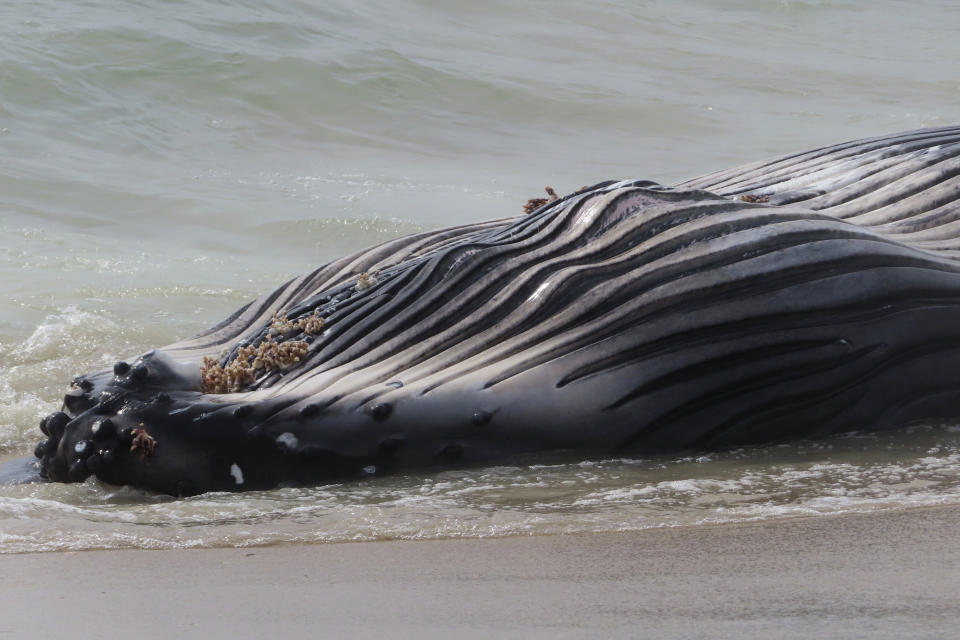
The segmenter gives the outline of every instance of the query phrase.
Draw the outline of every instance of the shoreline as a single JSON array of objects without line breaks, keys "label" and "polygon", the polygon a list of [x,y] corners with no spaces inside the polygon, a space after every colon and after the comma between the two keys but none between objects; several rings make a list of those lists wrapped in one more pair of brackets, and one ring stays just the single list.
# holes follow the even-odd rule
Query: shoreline
[{"label": "shoreline", "polygon": [[140,637],[257,637],[280,632],[287,638],[330,637],[339,632],[392,637],[489,637],[491,633],[523,634],[528,637],[588,637],[600,633],[612,637],[812,637],[930,638],[950,636],[960,624],[960,504],[867,513],[788,518],[774,521],[653,529],[634,532],[520,537],[178,550],[124,550],[12,554],[0,556],[0,601],[5,603],[0,637],[30,637],[62,631],[83,637],[124,637],[135,631]]}]

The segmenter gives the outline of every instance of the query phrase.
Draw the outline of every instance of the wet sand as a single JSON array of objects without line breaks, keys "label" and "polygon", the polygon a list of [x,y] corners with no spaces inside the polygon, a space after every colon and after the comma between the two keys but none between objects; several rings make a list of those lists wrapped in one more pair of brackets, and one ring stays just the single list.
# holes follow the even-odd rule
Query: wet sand
[{"label": "wet sand", "polygon": [[70,637],[75,638],[308,638],[349,637],[488,638],[492,636],[536,638],[598,637],[703,638],[954,638],[960,630],[960,505],[858,515],[827,516],[751,524],[644,531],[636,533],[473,540],[363,543],[235,549],[58,553],[0,556],[0,638]]}]

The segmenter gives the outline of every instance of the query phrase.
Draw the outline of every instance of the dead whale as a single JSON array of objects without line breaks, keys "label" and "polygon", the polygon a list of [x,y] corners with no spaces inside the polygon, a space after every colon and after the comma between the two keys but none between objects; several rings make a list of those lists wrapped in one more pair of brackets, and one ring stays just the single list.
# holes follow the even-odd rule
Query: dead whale
[{"label": "dead whale", "polygon": [[81,481],[88,477],[178,495],[315,483],[364,475],[487,463],[510,455],[563,450],[593,452],[697,449],[879,429],[960,415],[960,126],[928,129],[840,144],[731,169],[669,187],[639,180],[600,183],[541,206],[525,215],[402,237],[332,262],[280,286],[200,335],[75,379],[61,410],[41,421],[45,439],[35,448],[41,474],[53,481]]}]

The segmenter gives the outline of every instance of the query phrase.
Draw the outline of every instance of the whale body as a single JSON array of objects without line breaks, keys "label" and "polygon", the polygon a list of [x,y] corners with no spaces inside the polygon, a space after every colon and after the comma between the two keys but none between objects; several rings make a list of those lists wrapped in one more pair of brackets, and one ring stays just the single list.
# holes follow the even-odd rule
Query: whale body
[{"label": "whale body", "polygon": [[526,215],[410,235],[342,258],[286,283],[199,335],[76,379],[60,410],[41,421],[45,438],[36,449],[41,474],[53,481],[80,481],[90,477],[177,495],[316,483],[365,475],[482,464],[519,454],[704,449],[893,427],[960,415],[960,126],[921,130],[835,145],[723,171],[669,187],[642,180],[605,182],[555,200]]}]

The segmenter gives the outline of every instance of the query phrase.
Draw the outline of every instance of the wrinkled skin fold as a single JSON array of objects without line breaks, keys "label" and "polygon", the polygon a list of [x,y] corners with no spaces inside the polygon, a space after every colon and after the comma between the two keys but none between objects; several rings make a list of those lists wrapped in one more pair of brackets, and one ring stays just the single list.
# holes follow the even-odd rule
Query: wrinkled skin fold
[{"label": "wrinkled skin fold", "polygon": [[[80,481],[94,474],[103,480],[178,495],[315,483],[372,474],[486,463],[516,454],[563,450],[592,452],[694,450],[888,427],[960,416],[960,127],[944,127],[842,144],[720,172],[668,188],[645,180],[603,183],[562,198],[527,215],[408,236],[341,259],[282,285],[203,334],[77,378],[60,411],[44,419],[37,453],[42,474],[54,481]],[[259,369],[237,392],[203,393],[200,366],[205,356],[226,368],[244,349],[269,342],[303,343],[304,357],[288,366]],[[323,318],[322,331],[307,332],[296,326],[271,334],[271,320],[280,312],[290,319]]]}]

